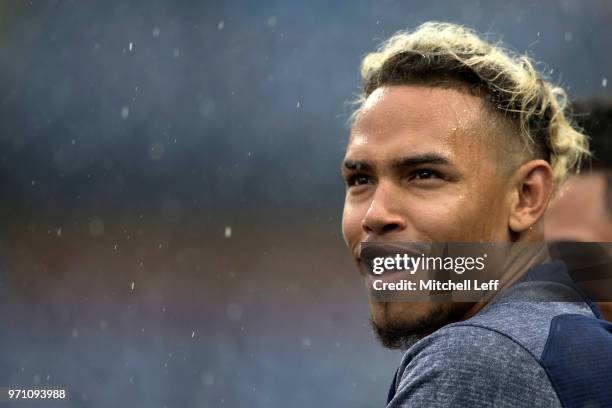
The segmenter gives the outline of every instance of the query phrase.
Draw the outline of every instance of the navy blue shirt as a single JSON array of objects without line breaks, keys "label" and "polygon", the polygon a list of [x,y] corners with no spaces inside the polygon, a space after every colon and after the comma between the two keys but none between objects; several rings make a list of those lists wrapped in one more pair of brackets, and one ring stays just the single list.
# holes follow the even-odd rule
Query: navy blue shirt
[{"label": "navy blue shirt", "polygon": [[612,325],[602,319],[597,307],[574,286],[562,261],[552,261],[532,269],[518,282],[500,294],[472,318],[446,326],[416,343],[405,353],[389,393],[387,407],[612,407]]}]

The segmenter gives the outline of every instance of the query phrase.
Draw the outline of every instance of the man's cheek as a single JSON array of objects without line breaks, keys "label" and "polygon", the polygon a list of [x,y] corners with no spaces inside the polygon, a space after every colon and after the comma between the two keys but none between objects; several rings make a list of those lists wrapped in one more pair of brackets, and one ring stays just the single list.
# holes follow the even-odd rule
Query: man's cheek
[{"label": "man's cheek", "polygon": [[448,242],[453,240],[456,236],[460,234],[461,214],[455,212],[445,204],[444,206],[431,206],[421,211],[415,219],[414,228],[424,234],[429,239],[434,242]]}]

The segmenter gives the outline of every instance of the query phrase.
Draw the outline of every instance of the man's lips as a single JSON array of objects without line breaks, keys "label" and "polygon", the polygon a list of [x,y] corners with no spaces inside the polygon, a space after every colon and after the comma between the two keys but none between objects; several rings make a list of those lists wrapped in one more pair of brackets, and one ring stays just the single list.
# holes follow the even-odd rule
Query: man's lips
[{"label": "man's lips", "polygon": [[375,257],[392,257],[398,254],[406,254],[409,256],[419,256],[425,253],[429,250],[429,245],[424,243],[410,242],[362,242],[359,247],[359,258],[368,258],[372,259]]},{"label": "man's lips", "polygon": [[381,281],[387,283],[395,283],[399,282],[404,279],[412,280],[413,275],[406,271],[388,271],[380,275],[370,274],[365,275],[365,279],[371,289],[375,281]]}]

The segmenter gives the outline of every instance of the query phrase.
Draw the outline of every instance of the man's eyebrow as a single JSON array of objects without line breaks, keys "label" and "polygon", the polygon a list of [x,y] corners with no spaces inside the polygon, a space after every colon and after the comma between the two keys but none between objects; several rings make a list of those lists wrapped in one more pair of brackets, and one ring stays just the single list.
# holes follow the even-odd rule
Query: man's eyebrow
[{"label": "man's eyebrow", "polygon": [[391,160],[392,167],[397,168],[401,168],[410,167],[418,165],[428,164],[441,165],[452,165],[451,161],[446,157],[437,153],[427,153],[419,155],[399,158]]},{"label": "man's eyebrow", "polygon": [[[400,169],[413,166],[426,164],[443,165],[452,165],[451,161],[444,156],[437,153],[427,153],[418,155],[398,158],[391,160],[391,166]],[[367,162],[368,161],[345,159],[342,164],[342,171],[368,171],[372,169],[372,165]]]},{"label": "man's eyebrow", "polygon": [[369,170],[371,169],[371,165],[364,161],[346,159],[345,161],[344,159],[342,166],[341,166],[343,171],[346,170],[358,171],[363,170]]}]

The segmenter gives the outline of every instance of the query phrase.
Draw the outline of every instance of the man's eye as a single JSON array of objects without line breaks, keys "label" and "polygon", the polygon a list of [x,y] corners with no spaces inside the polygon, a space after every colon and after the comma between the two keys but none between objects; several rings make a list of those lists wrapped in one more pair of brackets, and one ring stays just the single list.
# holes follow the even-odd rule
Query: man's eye
[{"label": "man's eye", "polygon": [[414,172],[412,178],[419,180],[427,179],[442,178],[440,174],[434,171],[425,169],[421,169]]},{"label": "man's eye", "polygon": [[352,186],[356,186],[368,184],[370,181],[370,177],[366,175],[362,174],[357,174],[350,176],[347,181],[347,186],[351,187]]}]

